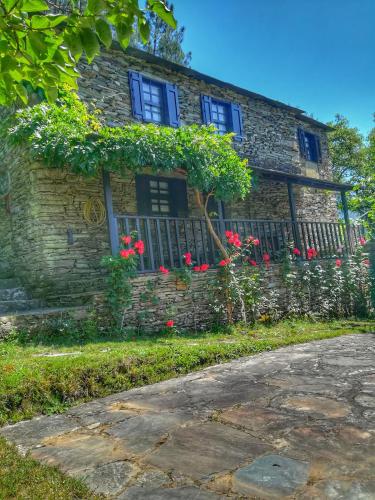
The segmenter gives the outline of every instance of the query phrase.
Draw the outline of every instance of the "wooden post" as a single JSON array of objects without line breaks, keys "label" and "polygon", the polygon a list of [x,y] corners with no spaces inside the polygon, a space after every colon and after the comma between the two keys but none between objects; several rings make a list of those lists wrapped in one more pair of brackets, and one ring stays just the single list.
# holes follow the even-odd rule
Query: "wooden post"
[{"label": "wooden post", "polygon": [[342,206],[344,217],[345,225],[347,236],[348,245],[348,249],[347,249],[349,253],[352,251],[353,245],[351,234],[350,221],[348,207],[346,195],[346,193],[343,189],[340,193],[341,195]]},{"label": "wooden post", "polygon": [[103,170],[103,185],[106,213],[108,233],[111,252],[113,256],[117,255],[119,251],[119,237],[118,232],[117,221],[115,217],[114,218],[112,193],[110,181],[110,172]]},{"label": "wooden post", "polygon": [[301,243],[297,222],[297,216],[295,198],[293,187],[293,185],[290,181],[288,182],[287,183],[288,193],[290,212],[292,224],[294,242],[297,248],[301,250],[302,251],[301,247]]}]

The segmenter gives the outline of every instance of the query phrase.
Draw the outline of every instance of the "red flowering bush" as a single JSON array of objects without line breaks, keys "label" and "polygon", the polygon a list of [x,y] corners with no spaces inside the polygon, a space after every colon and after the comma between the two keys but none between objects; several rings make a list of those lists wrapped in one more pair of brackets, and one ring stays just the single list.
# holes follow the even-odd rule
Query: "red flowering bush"
[{"label": "red flowering bush", "polygon": [[144,243],[142,240],[139,240],[135,242],[133,246],[134,246],[134,248],[137,252],[139,255],[143,255],[144,253],[145,248]]},{"label": "red flowering bush", "polygon": [[195,272],[204,272],[208,270],[210,266],[209,265],[209,264],[204,263],[206,264],[203,264],[199,266],[194,266],[193,269]]},{"label": "red flowering bush", "polygon": [[313,258],[317,257],[318,254],[315,248],[308,248],[307,251],[307,258],[308,260],[312,260]]},{"label": "red flowering bush", "polygon": [[[228,245],[227,249],[228,257],[220,260],[218,264],[219,271],[217,277],[211,285],[212,305],[215,312],[230,323],[237,317],[241,318],[243,322],[254,321],[260,307],[272,302],[273,314],[277,313],[278,307],[273,293],[266,289],[265,285],[267,280],[265,273],[270,266],[271,255],[265,252],[262,256],[259,252],[260,240],[251,235],[241,240],[239,235],[236,231],[227,230],[225,234]],[[257,265],[257,257],[264,265]]]},{"label": "red flowering bush", "polygon": [[168,320],[166,323],[166,327],[169,328],[173,328],[174,326],[174,321],[172,320]]},{"label": "red flowering bush", "polygon": [[268,253],[264,253],[262,257],[263,261],[265,264],[268,269],[270,266],[270,261],[271,259],[269,254]]},{"label": "red flowering bush", "polygon": [[122,328],[126,309],[131,306],[132,296],[132,292],[131,279],[136,276],[139,261],[139,257],[144,251],[144,245],[141,240],[135,241],[133,245],[134,235],[125,235],[120,237],[120,243],[121,247],[118,256],[107,256],[102,259],[102,263],[108,271],[106,301],[112,316],[114,322]]},{"label": "red flowering bush", "polygon": [[185,265],[187,266],[191,266],[192,264],[192,254],[190,252],[186,252],[183,256],[185,260]]},{"label": "red flowering bush", "polygon": [[161,273],[166,275],[169,274],[170,271],[168,269],[161,265],[159,268],[159,270]]}]

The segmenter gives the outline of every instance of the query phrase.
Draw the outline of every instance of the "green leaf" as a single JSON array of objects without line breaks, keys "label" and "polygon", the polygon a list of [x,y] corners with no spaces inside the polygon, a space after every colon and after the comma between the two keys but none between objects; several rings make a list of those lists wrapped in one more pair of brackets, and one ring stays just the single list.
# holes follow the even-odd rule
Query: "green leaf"
[{"label": "green leaf", "polygon": [[160,0],[149,0],[148,5],[149,10],[153,12],[159,16],[160,18],[174,29],[178,28],[177,27],[177,23],[172,11]]},{"label": "green leaf", "polygon": [[32,49],[34,53],[38,58],[42,60],[46,58],[48,54],[48,47],[44,39],[44,35],[40,33],[36,32],[31,32],[28,36],[28,40]]},{"label": "green leaf", "polygon": [[88,0],[87,9],[88,12],[93,14],[96,15],[100,13],[106,6],[105,2],[102,0]]},{"label": "green leaf", "polygon": [[57,26],[68,19],[68,16],[64,15],[59,15],[51,14],[47,16],[48,21],[49,19],[50,27],[55,27]]},{"label": "green leaf", "polygon": [[87,57],[89,63],[91,63],[95,56],[100,53],[100,47],[98,39],[96,33],[88,28],[83,28],[80,33],[80,38]]},{"label": "green leaf", "polygon": [[131,35],[133,31],[132,26],[127,23],[123,22],[120,22],[115,26],[118,39],[121,45],[125,48],[129,45]]},{"label": "green leaf", "polygon": [[8,71],[16,69],[18,65],[16,59],[8,55],[5,56],[5,57],[1,59],[1,72],[8,72]]},{"label": "green leaf", "polygon": [[0,40],[0,54],[7,53],[9,49],[8,42],[5,40]]},{"label": "green leaf", "polygon": [[68,48],[71,54],[78,60],[80,57],[83,51],[83,47],[82,45],[81,38],[78,33],[74,32],[69,32],[71,33],[65,33],[64,37],[64,41]]},{"label": "green leaf", "polygon": [[56,87],[45,87],[44,90],[45,93],[48,101],[50,103],[52,103],[57,99],[58,95],[58,91]]},{"label": "green leaf", "polygon": [[49,10],[49,6],[45,0],[23,0],[22,5],[20,8],[21,12],[36,12]]},{"label": "green leaf", "polygon": [[4,0],[3,2],[5,7],[8,12],[12,9],[13,9],[17,2],[17,0]]},{"label": "green leaf", "polygon": [[149,39],[150,35],[150,28],[149,24],[146,19],[139,19],[138,28],[139,28],[139,32],[141,36],[143,43],[147,43]]},{"label": "green leaf", "polygon": [[17,95],[20,97],[24,104],[27,104],[28,102],[28,94],[25,87],[21,84],[16,84],[15,87]]},{"label": "green leaf", "polygon": [[68,17],[64,15],[47,15],[49,16],[34,15],[31,19],[31,27],[34,29],[42,29],[55,27],[65,21]]},{"label": "green leaf", "polygon": [[35,15],[31,17],[31,28],[36,29],[41,29],[48,28],[49,26],[49,22],[47,16],[37,15]]},{"label": "green leaf", "polygon": [[100,18],[96,22],[96,30],[98,35],[100,39],[107,48],[111,47],[112,39],[112,33],[110,27],[107,22]]}]

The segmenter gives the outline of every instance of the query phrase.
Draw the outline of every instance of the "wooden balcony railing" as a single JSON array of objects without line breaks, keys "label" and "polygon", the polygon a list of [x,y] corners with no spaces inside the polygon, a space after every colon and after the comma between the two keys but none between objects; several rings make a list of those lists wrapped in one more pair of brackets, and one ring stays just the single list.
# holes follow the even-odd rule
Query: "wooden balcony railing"
[{"label": "wooden balcony railing", "polygon": [[[352,252],[354,243],[363,235],[363,229],[359,226],[347,226],[342,223],[300,221],[296,222],[288,221],[248,220],[240,219],[214,219],[213,224],[218,234],[225,240],[225,230],[231,230],[239,233],[242,239],[251,235],[260,240],[260,245],[252,250],[254,260],[261,261],[264,253],[268,253],[272,261],[276,262],[281,260],[287,251],[293,246],[301,250],[302,258],[306,258],[308,248],[316,248],[319,258],[326,259],[341,255],[347,255]],[[143,240],[145,244],[145,251],[140,260],[140,272],[149,272],[158,270],[161,265],[171,268],[184,266],[183,254],[191,251],[193,259],[197,264],[206,263],[214,266],[221,258],[203,219],[191,218],[178,218],[124,215],[115,215],[115,219],[118,235],[129,234],[133,231],[137,231],[138,238]]]}]

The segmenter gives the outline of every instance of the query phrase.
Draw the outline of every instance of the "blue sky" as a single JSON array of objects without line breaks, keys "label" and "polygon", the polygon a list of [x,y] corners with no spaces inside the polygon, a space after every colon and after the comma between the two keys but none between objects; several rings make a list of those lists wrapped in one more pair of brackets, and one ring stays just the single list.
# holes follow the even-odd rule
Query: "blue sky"
[{"label": "blue sky", "polygon": [[192,65],[194,69],[305,110],[315,118],[325,122],[332,119],[337,112],[348,117],[352,125],[358,127],[364,135],[375,125],[372,116],[375,111],[375,0],[174,0],[175,14],[180,24],[186,27],[184,48],[193,52]]}]

